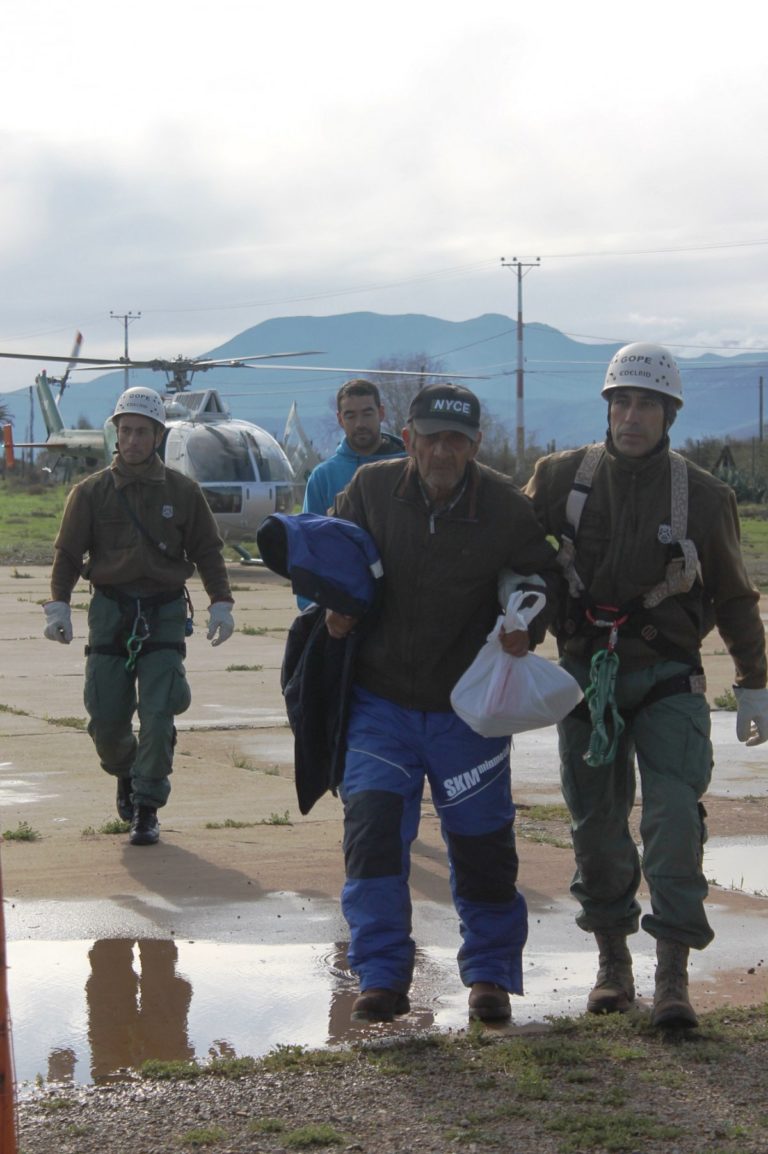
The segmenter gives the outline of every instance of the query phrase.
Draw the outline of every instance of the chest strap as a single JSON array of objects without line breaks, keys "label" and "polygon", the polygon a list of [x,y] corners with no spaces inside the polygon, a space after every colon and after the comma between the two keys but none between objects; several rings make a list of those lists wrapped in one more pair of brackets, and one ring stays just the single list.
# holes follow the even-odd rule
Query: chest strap
[{"label": "chest strap", "polygon": [[[694,542],[686,537],[688,510],[688,474],[684,457],[670,449],[668,454],[671,478],[671,497],[670,522],[668,526],[660,526],[658,538],[662,543],[677,545],[678,553],[667,562],[663,579],[640,598],[639,603],[645,608],[654,608],[668,597],[687,592],[691,589],[700,573],[697,550]],[[566,524],[563,530],[557,559],[567,580],[570,595],[577,599],[586,597],[585,587],[576,568],[576,543],[581,517],[590,494],[595,473],[606,451],[604,445],[598,443],[589,446],[578,468],[566,505]]]}]

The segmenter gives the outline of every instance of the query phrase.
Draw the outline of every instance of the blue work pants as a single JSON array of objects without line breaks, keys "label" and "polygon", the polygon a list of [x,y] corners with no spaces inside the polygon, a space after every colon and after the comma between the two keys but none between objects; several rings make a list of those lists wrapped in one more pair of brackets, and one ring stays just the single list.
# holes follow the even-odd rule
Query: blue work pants
[{"label": "blue work pants", "polygon": [[515,812],[511,794],[508,738],[482,738],[452,712],[427,712],[403,708],[357,687],[354,693],[347,738],[347,751],[343,786],[346,880],[342,894],[342,908],[350,930],[349,963],[360,979],[361,989],[384,988],[407,992],[412,978],[415,948],[412,935],[409,881],[411,846],[418,832],[424,781],[428,781],[448,852],[451,888],[463,942],[458,955],[460,976],[467,987],[476,981],[492,982],[515,994],[523,993],[522,952],[527,936],[527,908],[517,886],[518,861],[513,827]]}]

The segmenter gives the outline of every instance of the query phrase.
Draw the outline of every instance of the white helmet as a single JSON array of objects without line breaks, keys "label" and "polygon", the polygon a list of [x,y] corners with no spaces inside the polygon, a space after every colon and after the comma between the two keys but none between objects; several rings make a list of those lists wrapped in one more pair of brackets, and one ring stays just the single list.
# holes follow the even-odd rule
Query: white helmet
[{"label": "white helmet", "polygon": [[639,388],[658,393],[671,398],[679,409],[683,406],[682,384],[679,370],[674,360],[666,349],[658,345],[642,342],[625,345],[615,354],[608,367],[601,395],[606,398],[614,390],[621,388]]},{"label": "white helmet", "polygon": [[138,386],[129,388],[121,394],[116,403],[114,411],[110,418],[113,423],[117,424],[117,418],[125,414],[131,414],[145,417],[155,422],[164,428],[166,420],[166,411],[161,397],[154,389]]}]

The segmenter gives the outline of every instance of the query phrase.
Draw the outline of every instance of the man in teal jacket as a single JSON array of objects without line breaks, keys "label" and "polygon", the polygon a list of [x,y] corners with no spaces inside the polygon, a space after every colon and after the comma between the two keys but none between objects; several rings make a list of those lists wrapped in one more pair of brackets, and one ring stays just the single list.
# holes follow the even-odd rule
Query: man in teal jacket
[{"label": "man in teal jacket", "polygon": [[337,493],[344,489],[360,466],[371,462],[405,455],[405,446],[401,438],[381,430],[384,411],[377,385],[362,378],[345,382],[337,394],[337,420],[345,435],[333,456],[315,467],[307,483],[302,511],[326,515],[332,507]]}]

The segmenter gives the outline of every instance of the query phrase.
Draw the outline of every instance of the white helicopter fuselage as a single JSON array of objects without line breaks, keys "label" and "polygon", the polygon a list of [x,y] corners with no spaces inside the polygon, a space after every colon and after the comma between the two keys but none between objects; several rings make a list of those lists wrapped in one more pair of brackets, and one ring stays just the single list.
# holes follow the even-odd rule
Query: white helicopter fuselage
[{"label": "white helicopter fuselage", "polygon": [[218,420],[169,420],[162,453],[165,464],[193,478],[200,485],[211,508],[223,540],[254,541],[257,530],[266,517],[275,512],[291,512],[297,496],[294,474],[287,457],[275,439],[260,427],[238,419],[222,418]]},{"label": "white helicopter fuselage", "polygon": [[[290,460],[275,438],[258,425],[231,417],[215,388],[164,395],[167,431],[159,453],[168,466],[191,477],[199,483],[211,508],[223,539],[235,543],[255,540],[257,528],[274,512],[291,512],[301,495]],[[116,429],[110,418],[105,422],[103,431],[64,429],[44,374],[37,381],[38,392],[49,432],[49,441],[38,445],[65,456],[85,457],[95,465],[100,457],[106,463],[111,461],[116,445]]]}]

